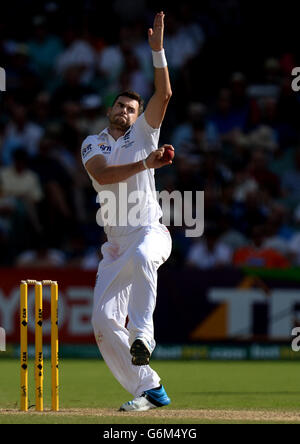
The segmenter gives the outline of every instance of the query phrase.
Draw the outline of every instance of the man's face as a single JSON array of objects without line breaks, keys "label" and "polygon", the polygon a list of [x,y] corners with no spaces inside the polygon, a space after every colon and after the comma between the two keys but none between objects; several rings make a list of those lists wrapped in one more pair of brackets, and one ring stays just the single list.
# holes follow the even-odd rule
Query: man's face
[{"label": "man's face", "polygon": [[134,124],[138,117],[139,108],[139,104],[136,100],[121,96],[117,100],[113,107],[109,109],[108,114],[107,114],[111,125],[118,129],[125,130]]}]

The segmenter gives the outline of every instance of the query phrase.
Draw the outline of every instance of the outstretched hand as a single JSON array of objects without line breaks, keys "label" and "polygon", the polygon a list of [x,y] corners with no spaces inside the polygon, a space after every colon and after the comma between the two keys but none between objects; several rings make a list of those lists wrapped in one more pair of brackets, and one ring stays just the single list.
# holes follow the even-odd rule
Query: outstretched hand
[{"label": "outstretched hand", "polygon": [[154,151],[150,154],[146,160],[146,165],[147,163],[148,168],[155,169],[156,169],[160,168],[164,166],[170,165],[172,164],[172,160],[164,160],[163,158],[165,150],[165,148],[171,149],[174,151],[173,145],[169,145],[165,144],[160,148],[158,150]]},{"label": "outstretched hand", "polygon": [[156,14],[154,21],[153,28],[149,28],[148,32],[148,36],[149,44],[152,50],[155,51],[159,51],[163,49],[164,26],[164,18],[165,16],[163,11],[160,11],[162,12]]}]

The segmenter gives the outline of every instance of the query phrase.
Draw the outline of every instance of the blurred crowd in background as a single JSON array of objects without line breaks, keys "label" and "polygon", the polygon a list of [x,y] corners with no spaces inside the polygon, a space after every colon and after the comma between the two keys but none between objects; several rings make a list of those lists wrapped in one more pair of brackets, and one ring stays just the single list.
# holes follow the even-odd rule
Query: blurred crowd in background
[{"label": "blurred crowd in background", "polygon": [[[293,47],[292,35],[279,33],[285,18],[282,9],[263,10],[261,5],[234,0],[206,0],[194,6],[188,3],[166,5],[165,47],[172,84],[173,94],[161,132],[161,143],[172,143],[177,153],[173,166],[156,172],[157,190],[205,191],[205,235],[199,239],[185,238],[185,227],[170,226],[173,242],[173,252],[168,264],[204,268],[233,265],[283,268],[300,265],[300,96],[291,89],[291,71],[297,65],[297,49]],[[100,133],[107,125],[106,110],[118,92],[129,89],[139,92],[147,102],[153,91],[153,69],[151,53],[147,40],[147,29],[152,26],[154,14],[162,9],[161,2],[141,0],[113,0],[104,10],[99,1],[83,0],[74,3],[33,1],[16,2],[12,0],[0,17],[0,43],[1,65],[6,69],[7,91],[0,96],[0,265],[23,267],[80,267],[84,269],[96,269],[100,256],[100,245],[106,240],[102,229],[96,225],[96,195],[81,162],[80,149],[82,141],[87,135]]]}]

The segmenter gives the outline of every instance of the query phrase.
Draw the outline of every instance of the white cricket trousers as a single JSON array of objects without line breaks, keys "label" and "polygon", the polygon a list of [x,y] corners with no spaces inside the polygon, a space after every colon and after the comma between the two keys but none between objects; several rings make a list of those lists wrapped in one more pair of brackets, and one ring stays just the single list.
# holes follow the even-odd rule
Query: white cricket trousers
[{"label": "white cricket trousers", "polygon": [[[115,377],[123,387],[135,397],[150,389],[159,386],[160,379],[157,373],[148,366],[133,366],[131,360],[130,347],[137,336],[144,338],[151,344],[152,351],[155,348],[153,314],[156,305],[157,283],[157,270],[170,256],[172,245],[170,233],[165,226],[158,222],[150,226],[140,228],[126,236],[109,238],[101,249],[103,257],[99,264],[97,279],[94,292],[94,302],[92,320],[96,341],[103,358]],[[126,327],[127,316],[129,321]]]}]

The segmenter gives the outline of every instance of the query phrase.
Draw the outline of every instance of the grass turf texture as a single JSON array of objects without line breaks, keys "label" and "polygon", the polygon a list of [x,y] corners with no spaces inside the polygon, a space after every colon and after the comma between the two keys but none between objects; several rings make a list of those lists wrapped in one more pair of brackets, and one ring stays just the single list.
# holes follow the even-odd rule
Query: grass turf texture
[{"label": "grass turf texture", "polygon": [[[36,414],[33,407],[28,415],[17,413],[19,406],[19,362],[15,360],[8,360],[1,358],[0,363],[0,424],[9,423],[56,423],[147,424],[253,423],[300,422],[299,362],[204,362],[153,361],[151,365],[161,376],[172,402],[169,407],[140,414],[123,415],[116,412],[121,404],[133,398],[115,380],[102,360],[60,360],[60,406],[62,411],[57,414],[52,413]],[[50,408],[50,363],[45,361],[45,377],[44,400],[45,408]],[[34,391],[33,362],[30,362],[29,383],[29,405],[34,405]],[[223,412],[219,417],[197,417],[196,411]],[[248,415],[249,411],[266,411],[266,417],[258,415],[254,420]],[[268,417],[268,410],[279,416],[283,412],[282,419]],[[239,412],[238,416],[226,417],[226,412]],[[288,419],[283,416],[289,412],[293,418]],[[102,414],[94,414],[99,410]]]}]

